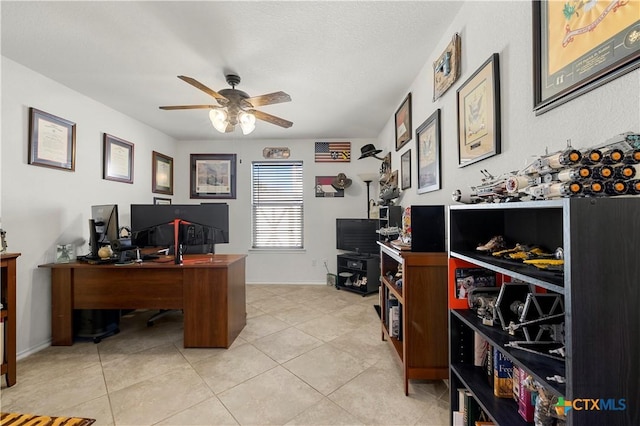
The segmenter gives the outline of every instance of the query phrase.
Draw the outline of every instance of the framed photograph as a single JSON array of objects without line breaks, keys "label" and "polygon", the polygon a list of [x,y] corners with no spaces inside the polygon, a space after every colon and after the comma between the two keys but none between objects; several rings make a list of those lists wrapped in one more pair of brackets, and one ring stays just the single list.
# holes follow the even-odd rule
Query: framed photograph
[{"label": "framed photograph", "polygon": [[336,178],[336,176],[315,176],[315,196],[321,198],[344,197],[344,189],[337,188],[332,185],[333,182]]},{"label": "framed photograph", "polygon": [[191,169],[190,178],[190,198],[236,199],[236,154],[190,154],[190,165]]},{"label": "framed photograph", "polygon": [[440,109],[438,109],[418,127],[416,131],[418,182],[417,193],[421,194],[441,189],[440,147],[441,143],[440,117]]},{"label": "framed photograph", "polygon": [[76,124],[72,122],[31,107],[29,111],[28,147],[29,153],[28,163],[34,165],[71,171],[75,171],[76,139]]},{"label": "framed photograph", "polygon": [[599,1],[579,2],[533,1],[534,111],[538,115],[579,96],[620,76],[640,66],[640,1]]},{"label": "framed photograph", "polygon": [[134,160],[134,144],[105,133],[103,136],[103,179],[133,184]]},{"label": "framed photograph", "polygon": [[396,147],[396,151],[400,150],[403,146],[411,140],[412,136],[411,107],[411,93],[409,93],[395,113],[395,129]]},{"label": "framed photograph", "polygon": [[173,195],[173,158],[154,151],[152,153],[152,192],[162,194]]},{"label": "framed photograph", "polygon": [[409,148],[401,157],[401,189],[403,190],[411,187],[411,151]]},{"label": "framed photograph", "polygon": [[495,52],[457,91],[457,111],[459,167],[463,167],[490,157],[500,153],[501,132],[500,109],[499,55]]},{"label": "framed photograph", "polygon": [[433,94],[433,101],[435,101],[445,93],[453,84],[459,78],[461,70],[461,37],[457,32],[444,51],[433,64],[434,85]]},{"label": "framed photograph", "polygon": [[158,205],[168,205],[172,204],[172,200],[169,198],[153,197],[153,204]]}]

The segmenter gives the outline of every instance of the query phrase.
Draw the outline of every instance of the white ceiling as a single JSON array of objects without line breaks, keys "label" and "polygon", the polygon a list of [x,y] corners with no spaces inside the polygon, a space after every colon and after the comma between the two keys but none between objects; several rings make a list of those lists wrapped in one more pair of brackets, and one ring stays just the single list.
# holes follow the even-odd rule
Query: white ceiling
[{"label": "white ceiling", "polygon": [[[277,1],[188,1],[103,2],[75,1],[63,2],[1,1],[1,41],[2,55],[180,140],[195,140],[241,138],[271,139],[368,138],[376,137],[407,94],[407,90],[436,47],[445,31],[462,4],[458,1]],[[237,88],[253,96],[282,90],[291,96],[293,102],[259,107],[262,111],[293,121],[293,127],[285,129],[260,121],[251,136],[242,136],[239,129],[228,135],[219,134],[211,127],[206,110],[164,111],[157,108],[162,105],[215,104],[214,99],[179,79],[178,75],[190,76],[216,91],[228,87],[224,75],[231,71],[239,74],[243,80]]]}]

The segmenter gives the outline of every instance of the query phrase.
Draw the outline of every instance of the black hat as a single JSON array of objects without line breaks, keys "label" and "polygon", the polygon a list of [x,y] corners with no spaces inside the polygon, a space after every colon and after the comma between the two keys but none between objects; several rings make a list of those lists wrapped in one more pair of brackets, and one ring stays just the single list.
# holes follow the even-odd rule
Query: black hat
[{"label": "black hat", "polygon": [[358,159],[362,159],[367,157],[374,156],[382,152],[382,150],[377,150],[373,144],[367,144],[362,147],[361,148],[361,155]]}]

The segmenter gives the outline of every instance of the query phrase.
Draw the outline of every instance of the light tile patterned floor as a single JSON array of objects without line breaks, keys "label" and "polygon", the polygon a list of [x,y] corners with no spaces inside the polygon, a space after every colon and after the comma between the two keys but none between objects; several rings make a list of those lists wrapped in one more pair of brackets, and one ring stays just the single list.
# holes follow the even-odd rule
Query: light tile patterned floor
[{"label": "light tile patterned floor", "polygon": [[230,349],[183,349],[182,344],[182,315],[178,311],[161,319],[152,327],[146,327],[146,320],[154,311],[137,311],[121,320],[121,332],[98,343],[77,341],[72,347],[50,347],[18,362],[18,383],[10,388],[2,387],[0,394],[1,410],[60,416],[76,416],[96,418],[96,425],[293,425],[448,425],[448,389],[443,381],[411,381],[409,397],[404,395],[401,368],[398,358],[389,344],[382,341],[379,320],[373,306],[377,301],[377,294],[366,297],[322,285],[247,285],[247,325]]}]

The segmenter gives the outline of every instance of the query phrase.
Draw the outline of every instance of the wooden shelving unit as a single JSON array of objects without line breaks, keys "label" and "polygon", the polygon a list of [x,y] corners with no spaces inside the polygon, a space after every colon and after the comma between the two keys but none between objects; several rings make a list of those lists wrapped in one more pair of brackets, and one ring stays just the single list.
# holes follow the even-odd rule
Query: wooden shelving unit
[{"label": "wooden shelving unit", "polygon": [[0,317],[2,318],[4,330],[4,334],[2,361],[0,372],[6,379],[7,386],[10,387],[16,383],[16,296],[16,259],[22,254],[18,253],[5,253],[0,255],[1,273],[0,279],[2,302],[2,308],[0,311]]},{"label": "wooden shelving unit", "polygon": [[[426,253],[422,252],[399,251],[384,243],[379,243],[381,262],[381,311],[382,339],[390,342],[400,358],[403,368],[405,394],[408,395],[408,384],[411,379],[435,380],[448,378],[447,295],[447,254],[443,252]],[[390,294],[397,299],[401,311],[400,338],[392,337],[388,325]],[[394,278],[400,267],[402,271],[402,285]]]},{"label": "wooden shelving unit", "polygon": [[[584,399],[600,399],[610,405],[598,410],[568,410],[567,425],[599,424],[640,425],[640,389],[638,360],[640,356],[640,318],[638,314],[640,265],[638,258],[640,241],[640,197],[614,197],[610,198],[574,198],[546,201],[451,206],[449,212],[450,265],[454,268],[458,261],[465,266],[472,264],[495,272],[505,277],[505,281],[519,280],[529,284],[532,291],[561,295],[564,301],[564,328],[565,360],[555,359],[543,354],[506,346],[509,342],[526,340],[521,334],[511,335],[497,325],[485,326],[474,312],[450,301],[450,407],[458,407],[458,388],[467,388],[493,422],[502,425],[528,425],[519,414],[513,401],[494,397],[484,372],[473,364],[474,334],[478,333],[494,347],[511,359],[514,364],[528,373],[551,394],[569,401]],[[550,272],[509,260],[501,260],[474,250],[479,245],[497,235],[501,235],[509,242],[536,245],[552,250],[563,247],[565,263],[562,271]],[[455,290],[455,280],[450,278],[450,296]],[[565,378],[565,384],[552,380],[555,375]]]}]

